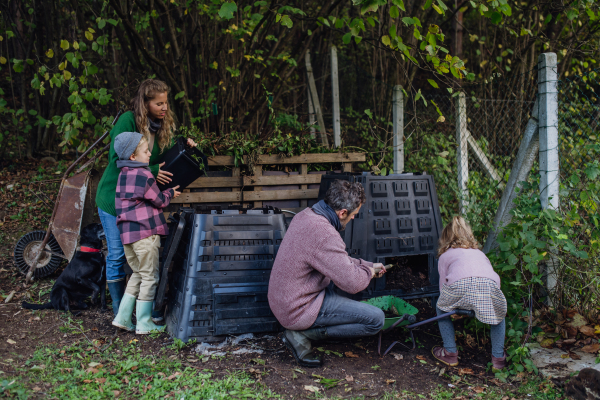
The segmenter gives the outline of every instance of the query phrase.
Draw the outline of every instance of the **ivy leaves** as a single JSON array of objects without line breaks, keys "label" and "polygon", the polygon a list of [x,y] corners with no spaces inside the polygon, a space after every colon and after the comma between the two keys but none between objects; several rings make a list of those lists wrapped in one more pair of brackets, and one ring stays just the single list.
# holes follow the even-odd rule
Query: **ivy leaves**
[{"label": "ivy leaves", "polygon": [[233,13],[237,11],[237,5],[233,2],[225,2],[227,3],[223,3],[218,13],[218,14],[221,18],[226,19],[228,20],[233,18]]}]

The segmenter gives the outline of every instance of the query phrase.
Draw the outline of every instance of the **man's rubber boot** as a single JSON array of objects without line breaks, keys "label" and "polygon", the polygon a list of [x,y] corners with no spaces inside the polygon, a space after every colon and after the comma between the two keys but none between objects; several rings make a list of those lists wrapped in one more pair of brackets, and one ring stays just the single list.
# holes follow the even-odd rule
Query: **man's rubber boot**
[{"label": "man's rubber boot", "polygon": [[138,300],[136,304],[136,315],[137,323],[135,327],[136,334],[149,334],[155,332],[161,332],[165,330],[166,326],[159,326],[153,323],[151,317],[153,305],[153,301],[142,301]]},{"label": "man's rubber boot", "polygon": [[312,353],[312,349],[311,340],[320,340],[327,337],[326,328],[315,328],[310,330],[300,331],[286,330],[283,335],[283,341],[286,346],[292,353],[299,365],[311,368],[322,366],[322,360],[321,355]]},{"label": "man's rubber boot", "polygon": [[112,325],[128,331],[134,331],[136,327],[132,322],[132,316],[134,308],[136,301],[136,297],[126,293],[121,300],[118,313],[117,314],[112,322]]},{"label": "man's rubber boot", "polygon": [[164,306],[161,310],[155,311],[154,308],[154,303],[153,301],[152,316],[151,314],[152,320],[155,324],[163,323],[164,321]]},{"label": "man's rubber boot", "polygon": [[110,294],[112,301],[113,312],[116,318],[118,313],[120,304],[124,295],[126,287],[126,283],[125,279],[115,282],[109,282],[107,283]]}]

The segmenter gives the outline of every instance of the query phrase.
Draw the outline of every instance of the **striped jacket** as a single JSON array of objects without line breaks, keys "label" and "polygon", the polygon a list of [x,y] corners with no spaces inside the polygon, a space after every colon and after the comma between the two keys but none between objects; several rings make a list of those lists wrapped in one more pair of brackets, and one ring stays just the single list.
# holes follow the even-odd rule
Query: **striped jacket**
[{"label": "striped jacket", "polygon": [[129,167],[122,167],[117,183],[115,202],[117,218],[117,224],[123,244],[130,244],[156,234],[161,235],[168,235],[168,229],[162,209],[169,204],[174,194],[173,188],[161,192],[158,188],[154,177],[148,167],[133,168]]}]

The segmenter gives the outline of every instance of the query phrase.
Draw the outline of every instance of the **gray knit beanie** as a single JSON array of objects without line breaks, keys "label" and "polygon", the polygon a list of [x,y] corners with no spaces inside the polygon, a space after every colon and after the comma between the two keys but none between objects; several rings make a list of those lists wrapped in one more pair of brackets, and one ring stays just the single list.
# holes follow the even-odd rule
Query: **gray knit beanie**
[{"label": "gray knit beanie", "polygon": [[114,149],[120,160],[129,160],[130,156],[134,153],[139,143],[143,136],[141,133],[135,132],[122,132],[115,138],[114,145]]}]

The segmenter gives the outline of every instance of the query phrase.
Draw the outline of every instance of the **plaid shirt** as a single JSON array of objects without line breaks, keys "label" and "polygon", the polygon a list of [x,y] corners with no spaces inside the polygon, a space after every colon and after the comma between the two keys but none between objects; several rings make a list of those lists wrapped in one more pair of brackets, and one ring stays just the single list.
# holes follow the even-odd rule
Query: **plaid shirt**
[{"label": "plaid shirt", "polygon": [[132,168],[123,166],[117,182],[115,202],[117,218],[117,224],[123,244],[130,244],[156,234],[161,235],[168,235],[168,229],[162,209],[169,204],[174,193],[171,188],[161,192],[158,188],[154,177],[149,168],[145,167]]}]

